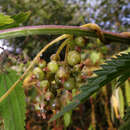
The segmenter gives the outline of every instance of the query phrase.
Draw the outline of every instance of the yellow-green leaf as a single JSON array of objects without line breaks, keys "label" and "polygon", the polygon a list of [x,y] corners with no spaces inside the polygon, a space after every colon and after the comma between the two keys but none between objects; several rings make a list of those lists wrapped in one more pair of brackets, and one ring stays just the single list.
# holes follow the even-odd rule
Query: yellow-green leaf
[{"label": "yellow-green leaf", "polygon": [[125,105],[124,100],[123,93],[121,88],[119,88],[119,110],[121,118],[123,118],[124,114],[124,103]]},{"label": "yellow-green leaf", "polygon": [[125,83],[125,92],[127,105],[130,106],[130,81],[127,80]]},{"label": "yellow-green leaf", "polygon": [[4,25],[13,23],[15,21],[11,18],[10,17],[10,16],[2,14],[1,12],[0,15],[0,26],[3,26]]},{"label": "yellow-green leaf", "polygon": [[70,125],[71,121],[71,119],[72,111],[68,112],[66,112],[63,117],[64,121],[65,128],[66,127],[68,127]]}]

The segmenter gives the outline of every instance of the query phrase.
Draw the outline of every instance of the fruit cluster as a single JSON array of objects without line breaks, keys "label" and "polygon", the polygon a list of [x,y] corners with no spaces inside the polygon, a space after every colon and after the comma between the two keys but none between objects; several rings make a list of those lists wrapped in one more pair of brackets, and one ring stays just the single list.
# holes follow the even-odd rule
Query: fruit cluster
[{"label": "fruit cluster", "polygon": [[[50,62],[47,63],[44,59],[38,59],[38,60],[35,66],[32,71],[25,79],[23,83],[24,87],[28,88],[28,86],[35,86],[36,89],[40,96],[36,96],[35,103],[35,108],[44,119],[48,118],[46,112],[50,111],[53,113],[59,112],[58,111],[72,100],[72,97],[79,93],[79,87],[81,87],[86,81],[87,77],[91,75],[91,74],[87,72],[87,68],[86,63],[88,66],[88,60],[85,55],[84,50],[84,48],[86,43],[86,39],[80,36],[78,36],[69,42],[67,46],[69,48],[65,55],[64,61],[59,61],[60,58],[55,54],[51,55]],[[70,113],[66,113],[64,119],[64,123],[66,117],[70,119],[71,113],[70,111]],[[65,123],[66,127],[69,123],[67,124]]]}]

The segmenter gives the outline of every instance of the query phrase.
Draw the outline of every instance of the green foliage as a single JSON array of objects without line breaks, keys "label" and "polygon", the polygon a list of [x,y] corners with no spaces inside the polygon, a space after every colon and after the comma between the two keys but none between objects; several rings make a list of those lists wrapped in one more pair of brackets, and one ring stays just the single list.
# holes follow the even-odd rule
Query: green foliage
[{"label": "green foliage", "polygon": [[68,127],[70,125],[71,121],[71,119],[72,111],[68,112],[66,112],[63,117],[64,121],[65,128],[66,127]]},{"label": "green foliage", "polygon": [[20,13],[12,16],[11,19],[14,21],[5,25],[1,26],[1,23],[0,26],[0,30],[5,29],[16,27],[23,23],[27,20],[30,15],[30,14],[29,10],[28,12],[24,12],[26,13],[22,12]]},{"label": "green foliage", "polygon": [[[25,122],[25,114],[26,108],[25,101],[25,97],[23,88],[21,88],[22,84],[20,83],[6,99],[1,103],[0,104],[0,115],[4,121],[4,124],[5,130],[24,130]],[[0,74],[0,97],[4,94],[19,77],[16,73],[15,71],[11,70],[8,71]]]},{"label": "green foliage", "polygon": [[[73,6],[66,1],[54,0],[26,0],[18,1],[20,0],[10,1],[10,0],[8,1],[0,2],[2,9],[3,12],[5,12],[10,15],[13,15],[19,12],[31,11],[32,13],[30,14],[32,14],[29,21],[27,21],[27,25],[34,25],[45,24],[43,25],[50,24],[62,24],[62,25],[70,23],[71,24],[73,24],[74,22],[73,17],[74,15],[76,6],[79,6],[77,5],[73,5]],[[77,21],[75,21],[76,24]]]},{"label": "green foliage", "polygon": [[[25,22],[25,25],[50,24],[80,24],[82,17],[80,12],[76,15],[81,17],[74,21],[75,16],[73,13],[75,12],[75,8],[71,8],[71,7],[67,2],[63,2],[59,0],[51,0],[47,1],[39,0],[35,0],[11,1],[7,0],[7,1],[11,8],[7,8],[6,5],[1,8],[9,13],[14,15],[11,17],[7,17],[8,21],[1,22],[0,26],[0,30],[20,26]],[[67,127],[71,124],[71,113],[67,112],[75,108],[80,104],[84,102],[90,96],[100,89],[102,87],[110,82],[114,79],[118,79],[116,86],[119,86],[125,82],[130,76],[130,67],[129,69],[130,61],[130,53],[126,54],[122,54],[122,55],[107,61],[105,64],[101,65],[102,69],[95,71],[96,76],[92,78],[88,79],[87,84],[81,87],[81,93],[73,98],[72,102],[67,106],[58,114],[49,121],[53,121],[63,115],[64,125]],[[10,94],[8,98],[3,101],[0,105],[0,113],[4,121],[5,129],[13,130],[17,129],[24,130],[25,110],[25,100],[24,93],[21,87],[20,83],[15,90]],[[7,90],[17,79],[16,73],[13,71],[8,71],[10,72],[0,74],[0,96],[2,96]],[[61,29],[54,30],[52,27],[52,30],[47,30],[43,31],[36,29],[35,35],[40,34],[54,34],[54,31],[60,34],[63,33],[79,34],[84,35],[88,34],[80,30],[70,29],[65,28],[60,30]],[[22,41],[26,43],[30,42],[30,43],[25,45],[31,46],[31,52],[37,49],[41,46],[41,42],[35,43],[39,46],[35,46],[32,41],[31,43],[29,37],[26,40],[21,38],[17,39],[18,40],[16,44],[19,43],[22,45]],[[92,51],[90,57],[93,63],[97,63],[95,62],[100,60],[100,54],[96,51]],[[24,31],[14,32],[16,35],[21,36],[32,35],[34,30],[29,29]],[[120,116],[122,117],[124,113],[124,103],[123,99],[124,94],[120,93],[120,101],[123,103],[120,103],[121,109],[120,109],[123,114]],[[126,100],[128,106],[129,104],[129,83],[125,88]],[[123,129],[127,129],[130,122],[128,118],[121,128]],[[30,16],[30,12],[15,14],[19,11],[25,12],[23,11],[28,10],[33,11],[29,21],[27,21],[28,17]],[[44,41],[44,45],[47,43],[48,39],[44,36],[37,38],[40,41]],[[4,38],[9,38],[9,35],[14,36],[11,34],[7,34]],[[46,96],[47,98],[52,94],[47,92]],[[108,42],[111,38],[114,42],[114,38],[108,37]],[[117,39],[120,43],[121,38]],[[97,23],[102,21],[99,18],[99,20]],[[102,10],[101,14],[102,13],[106,14]],[[9,23],[12,18],[13,21]],[[31,40],[34,41],[32,37],[31,36]],[[102,49],[106,52],[105,48]],[[23,46],[26,48],[24,43]],[[49,41],[51,39],[49,36]],[[126,40],[129,42],[129,39]],[[92,129],[92,126],[89,127]],[[116,21],[117,23],[120,21]],[[68,30],[65,32],[63,31]],[[84,45],[79,45],[82,46]]]},{"label": "green foliage", "polygon": [[128,107],[126,113],[124,117],[124,121],[120,128],[118,129],[121,130],[129,130],[130,126],[130,107]]},{"label": "green foliage", "polygon": [[119,130],[129,130],[130,126],[130,119],[128,120],[121,126]]},{"label": "green foliage", "polygon": [[94,64],[98,61],[99,61],[100,57],[100,53],[96,52],[97,51],[92,51],[91,55],[90,53],[90,58]]},{"label": "green foliage", "polygon": [[125,105],[123,93],[121,88],[117,88],[119,89],[119,103],[120,107],[119,105],[119,110],[121,118],[125,117],[124,116],[124,107]]},{"label": "green foliage", "polygon": [[[1,11],[11,16],[16,14],[20,12],[24,12],[29,11],[31,12],[31,15],[29,19],[24,24],[24,26],[29,25],[52,25],[78,25],[80,24],[80,20],[78,20],[79,13],[77,17],[76,14],[79,11],[76,11],[76,7],[77,9],[79,5],[75,4],[73,5],[68,2],[69,1],[53,0],[21,0],[23,1],[17,0],[6,0],[4,1],[0,0]],[[46,44],[53,39],[54,39],[54,36],[49,36],[42,35],[42,37],[38,36],[33,37],[29,36],[26,41],[26,37],[16,38],[12,40],[9,40],[9,44],[15,46],[17,48],[21,48],[22,50],[26,49],[27,50],[27,54],[32,57]],[[56,46],[54,49],[54,47],[48,50],[49,53],[46,55],[52,54],[52,50],[53,52],[56,50]]]},{"label": "green foliage", "polygon": [[13,23],[14,21],[10,16],[6,15],[0,13],[0,26],[3,26],[4,25]]},{"label": "green foliage", "polygon": [[50,121],[56,120],[58,118],[64,114],[64,113],[73,109],[80,104],[95,92],[99,90],[100,88],[109,83],[114,79],[120,76],[121,75],[125,74],[126,72],[129,73],[129,77],[130,75],[130,66],[129,68],[130,62],[130,53],[127,54],[117,55],[117,58],[112,58],[112,59],[105,62],[105,64],[101,65],[102,69],[95,71],[95,74],[98,76],[93,77],[89,79],[88,78],[88,83],[82,87],[81,88],[81,93],[73,98],[72,102],[60,111],[59,113],[52,117]]},{"label": "green foliage", "polygon": [[125,92],[126,96],[125,94],[126,98],[127,106],[130,106],[130,82],[128,81],[126,81],[125,84]]}]

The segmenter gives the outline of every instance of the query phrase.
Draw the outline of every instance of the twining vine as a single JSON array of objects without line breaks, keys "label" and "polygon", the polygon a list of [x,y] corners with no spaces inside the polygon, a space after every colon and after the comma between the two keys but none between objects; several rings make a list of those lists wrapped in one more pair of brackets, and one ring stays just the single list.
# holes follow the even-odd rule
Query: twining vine
[{"label": "twining vine", "polygon": [[8,95],[16,86],[25,76],[30,70],[33,66],[42,53],[49,48],[49,47],[57,42],[66,38],[68,38],[72,35],[68,35],[71,34],[73,34],[84,35],[96,37],[98,36],[100,39],[100,40],[105,42],[109,36],[109,40],[118,41],[122,42],[125,41],[125,43],[129,43],[130,37],[130,32],[126,32],[119,34],[113,33],[103,32],[100,27],[96,24],[89,23],[89,24],[82,25],[81,27],[72,27],[68,26],[64,27],[65,26],[59,26],[61,28],[58,28],[58,26],[50,25],[51,26],[40,26],[36,27],[36,26],[13,28],[15,29],[9,29],[0,31],[0,38],[7,38],[7,36],[10,37],[27,36],[27,35],[42,34],[53,33],[53,31],[57,33],[70,33],[68,34],[65,34],[57,38],[51,42],[46,45],[37,55],[29,66],[24,73],[20,78],[20,79],[16,81],[8,91],[0,98],[0,102],[2,102],[2,100],[8,96]]},{"label": "twining vine", "polygon": [[[80,36],[95,37],[100,39],[100,41],[106,44],[111,43],[109,42],[114,42],[126,44],[130,44],[130,32],[116,33],[108,32],[101,30],[101,28],[96,24],[88,23],[90,24],[86,24],[79,27],[75,26],[62,26],[50,25],[30,26],[22,27],[3,30],[0,31],[0,39],[7,38],[11,38],[30,35],[40,34],[62,34],[64,35],[60,36],[49,43],[39,52],[31,63],[23,74],[8,90],[4,95],[0,97],[0,102],[2,102],[15,88],[19,83],[20,81],[24,79],[23,83],[23,87],[25,88],[29,86],[30,78],[29,71],[36,65],[40,57],[49,47],[58,42],[62,40],[64,40],[65,41],[61,44],[56,53],[53,57],[53,63],[49,63],[44,69],[44,71],[54,71],[54,72],[51,73],[55,73],[57,70],[57,66],[56,62],[59,58],[60,53],[66,45],[66,50],[64,62],[66,67],[67,62],[70,66],[73,66],[78,63],[80,62],[80,58],[77,52],[75,51],[68,52],[72,43],[74,36]],[[102,69],[95,72],[97,76],[92,78],[88,80],[87,84],[86,84],[80,88],[81,92],[81,93],[76,96],[73,98],[72,103],[68,102],[68,106],[63,109],[60,113],[53,117],[50,121],[52,121],[56,119],[65,113],[68,116],[67,114],[71,115],[72,114],[71,110],[81,103],[92,94],[104,85],[111,81],[113,79],[119,76],[123,76],[119,78],[120,83],[117,84],[119,84],[126,80],[130,75],[129,74],[129,63],[130,53],[127,54],[129,55],[125,55],[117,56],[117,58],[110,60],[112,61],[107,61],[105,65],[101,65]],[[37,77],[37,73],[38,74],[42,71],[37,68],[34,73],[36,77],[34,77],[35,78],[39,78],[39,74]],[[71,55],[75,55],[78,61],[74,61],[74,62],[70,61]],[[71,79],[71,84],[75,85],[74,84],[74,80],[70,78],[69,83]],[[68,85],[65,81],[65,87],[69,90]],[[56,67],[56,68],[52,68],[51,64]],[[127,76],[124,77],[125,73]],[[31,78],[33,78],[32,73]],[[25,78],[26,74],[28,76]],[[70,111],[71,112],[67,113],[66,112]],[[80,46],[82,47],[82,43]],[[37,82],[33,82],[34,84]],[[63,71],[62,68],[61,71]]]}]

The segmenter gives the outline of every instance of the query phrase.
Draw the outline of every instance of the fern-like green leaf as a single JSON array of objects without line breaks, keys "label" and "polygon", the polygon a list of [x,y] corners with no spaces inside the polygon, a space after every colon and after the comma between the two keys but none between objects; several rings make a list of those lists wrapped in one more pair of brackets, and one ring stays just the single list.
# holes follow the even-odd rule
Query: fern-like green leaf
[{"label": "fern-like green leaf", "polygon": [[[25,120],[25,109],[26,111],[25,97],[23,88],[20,86],[22,86],[21,82],[9,95],[9,96],[0,103],[0,116],[3,118],[4,122],[4,126],[5,130],[24,130]],[[0,96],[2,96],[11,86],[19,77],[16,73],[15,71],[11,70],[8,71],[0,74]]]},{"label": "fern-like green leaf", "polygon": [[118,80],[116,84],[117,88],[119,86],[127,80],[130,76],[130,72],[129,71],[119,76]]},{"label": "fern-like green leaf", "polygon": [[97,76],[96,76],[92,78],[88,79],[88,83],[86,85],[82,86],[80,90],[81,90],[81,93],[73,98],[72,103],[71,103],[65,107],[57,114],[50,119],[50,121],[56,120],[58,118],[64,114],[64,113],[73,109],[78,105],[80,104],[95,92],[99,90],[102,87],[110,82],[114,79],[120,76],[125,74],[126,72],[130,73],[130,53],[126,54],[118,55],[117,58],[112,58],[112,59],[105,62],[105,64],[101,65],[102,69],[95,71],[95,72]]}]

